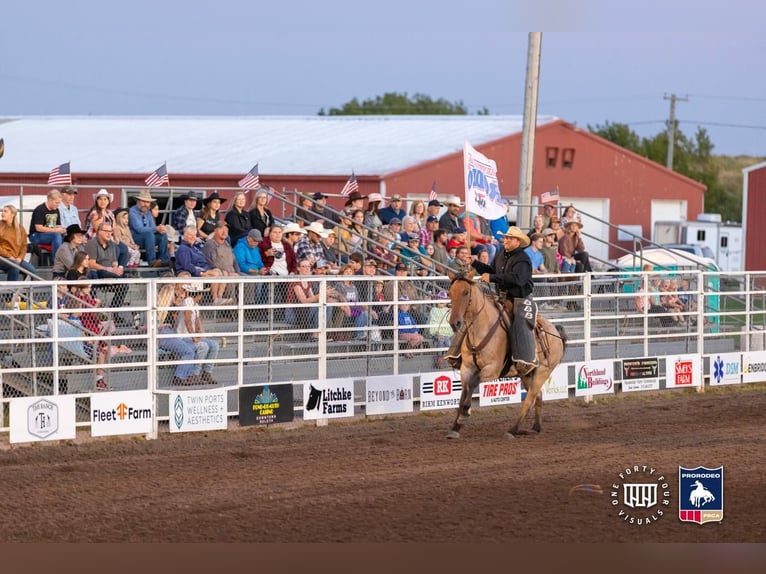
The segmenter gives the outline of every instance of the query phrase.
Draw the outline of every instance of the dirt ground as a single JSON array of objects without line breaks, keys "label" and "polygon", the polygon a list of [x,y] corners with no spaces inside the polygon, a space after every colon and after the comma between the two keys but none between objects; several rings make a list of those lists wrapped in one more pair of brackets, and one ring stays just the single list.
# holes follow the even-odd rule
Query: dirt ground
[{"label": "dirt ground", "polygon": [[[327,428],[307,425],[174,435],[164,432],[153,442],[138,436],[87,440],[87,431],[72,443],[24,445],[0,450],[0,541],[152,542],[183,541],[321,542],[326,541],[385,542],[537,541],[542,542],[763,542],[766,538],[766,498],[763,494],[763,462],[766,458],[766,385],[745,385],[701,392],[681,391],[614,397],[593,402],[559,401],[544,405],[543,432],[508,440],[503,436],[519,406],[491,409],[476,408],[459,441],[444,438],[455,413],[449,411],[345,422],[331,421]],[[670,510],[655,522],[640,527],[624,523],[610,503],[610,488],[620,471],[632,465],[649,465],[668,476],[671,490]],[[693,524],[678,521],[678,466],[724,466],[724,518],[721,523]],[[602,486],[601,494],[594,488],[570,492],[573,486],[585,483]]]}]

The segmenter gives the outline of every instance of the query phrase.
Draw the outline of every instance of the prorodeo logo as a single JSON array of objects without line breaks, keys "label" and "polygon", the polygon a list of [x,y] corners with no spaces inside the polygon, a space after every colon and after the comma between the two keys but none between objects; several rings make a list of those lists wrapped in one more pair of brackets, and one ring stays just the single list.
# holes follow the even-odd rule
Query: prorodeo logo
[{"label": "prorodeo logo", "polygon": [[626,523],[642,526],[652,524],[662,517],[669,506],[671,493],[666,477],[651,466],[645,465],[636,465],[626,468],[618,473],[619,480],[612,483],[611,504],[617,511],[617,516]]}]

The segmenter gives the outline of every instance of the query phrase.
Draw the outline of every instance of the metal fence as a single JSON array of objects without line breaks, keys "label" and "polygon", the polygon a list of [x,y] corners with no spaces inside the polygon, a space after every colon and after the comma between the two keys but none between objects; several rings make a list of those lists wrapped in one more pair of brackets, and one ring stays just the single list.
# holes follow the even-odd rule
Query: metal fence
[{"label": "metal fence", "polygon": [[[112,283],[102,280],[83,282],[46,281],[0,282],[0,376],[3,413],[0,430],[9,431],[9,402],[16,397],[71,395],[77,400],[76,426],[89,425],[88,401],[96,393],[147,389],[156,396],[158,420],[168,419],[167,395],[193,380],[198,388],[225,388],[229,418],[238,415],[238,388],[255,384],[292,384],[297,381],[351,378],[362,383],[367,377],[418,373],[447,369],[442,358],[449,342],[443,301],[437,294],[450,286],[447,277],[430,278],[375,276],[246,277],[222,279],[232,303],[215,306],[207,289],[193,296],[204,332],[199,338],[213,343],[190,350],[178,345],[177,323],[186,318],[189,279],[170,276],[150,279],[127,279]],[[569,339],[564,360],[569,370],[569,388],[575,384],[574,364],[579,361],[641,357],[663,357],[680,353],[700,353],[707,374],[711,355],[764,350],[766,327],[766,273],[721,274],[667,271],[650,273],[612,273],[538,277],[535,297],[543,313],[566,330]],[[691,303],[679,314],[638,310],[637,303],[654,279],[688,280],[674,291]],[[398,310],[407,304],[423,339],[413,346],[401,336]],[[99,302],[96,307],[71,304],[74,291],[85,286]],[[317,302],[299,304],[293,290],[310,288],[319,296]],[[354,396],[359,414],[365,411],[364,386]],[[302,393],[295,394],[296,413],[302,409]],[[167,299],[168,292],[177,291],[182,298]],[[404,292],[415,295],[402,302]]]}]

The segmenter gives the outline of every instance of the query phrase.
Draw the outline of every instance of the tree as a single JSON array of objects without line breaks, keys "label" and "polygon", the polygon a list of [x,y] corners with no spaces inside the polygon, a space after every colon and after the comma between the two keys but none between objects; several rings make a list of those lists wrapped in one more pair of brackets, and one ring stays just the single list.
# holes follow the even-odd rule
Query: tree
[{"label": "tree", "polygon": [[629,150],[642,155],[641,140],[640,136],[632,130],[626,124],[612,123],[607,121],[604,126],[587,126],[588,130],[603,138]]},{"label": "tree", "polygon": [[[429,96],[422,94],[415,94],[410,98],[406,92],[402,94],[390,92],[380,96],[360,102],[355,98],[345,104],[340,108],[331,108],[326,113],[323,107],[317,115],[339,116],[344,115],[467,115],[468,111],[462,100],[452,103],[442,98],[434,100]],[[477,113],[481,115],[488,115],[489,111],[485,107]]]}]

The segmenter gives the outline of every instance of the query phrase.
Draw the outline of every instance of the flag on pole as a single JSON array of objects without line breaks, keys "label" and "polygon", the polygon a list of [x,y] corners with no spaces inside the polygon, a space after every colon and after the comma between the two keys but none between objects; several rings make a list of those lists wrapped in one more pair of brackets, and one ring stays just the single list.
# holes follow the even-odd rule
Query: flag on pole
[{"label": "flag on pole", "polygon": [[4,154],[4,139],[2,138],[0,138],[0,158],[2,158]]},{"label": "flag on pole", "polygon": [[464,162],[466,205],[466,212],[477,214],[490,221],[506,215],[507,207],[501,196],[498,184],[496,163],[473,148],[466,140],[464,146]]},{"label": "flag on pole", "polygon": [[434,181],[430,192],[429,195],[429,201],[432,201],[437,199],[437,186],[436,181]]},{"label": "flag on pole", "polygon": [[347,196],[359,189],[357,181],[353,170],[350,177],[340,192],[342,196]]},{"label": "flag on pole", "polygon": [[541,203],[545,204],[550,203],[558,203],[559,199],[559,193],[558,188],[545,192],[541,193]]},{"label": "flag on pole", "polygon": [[240,180],[238,182],[239,187],[245,189],[256,189],[260,186],[259,179],[259,172],[258,163],[256,163],[252,169]]},{"label": "flag on pole", "polygon": [[67,162],[52,169],[49,175],[48,181],[48,185],[67,185],[71,187],[72,183],[70,167],[70,162]]},{"label": "flag on pole", "polygon": [[145,180],[146,185],[150,187],[158,187],[164,185],[169,185],[169,178],[165,162],[163,164],[148,176]]}]

